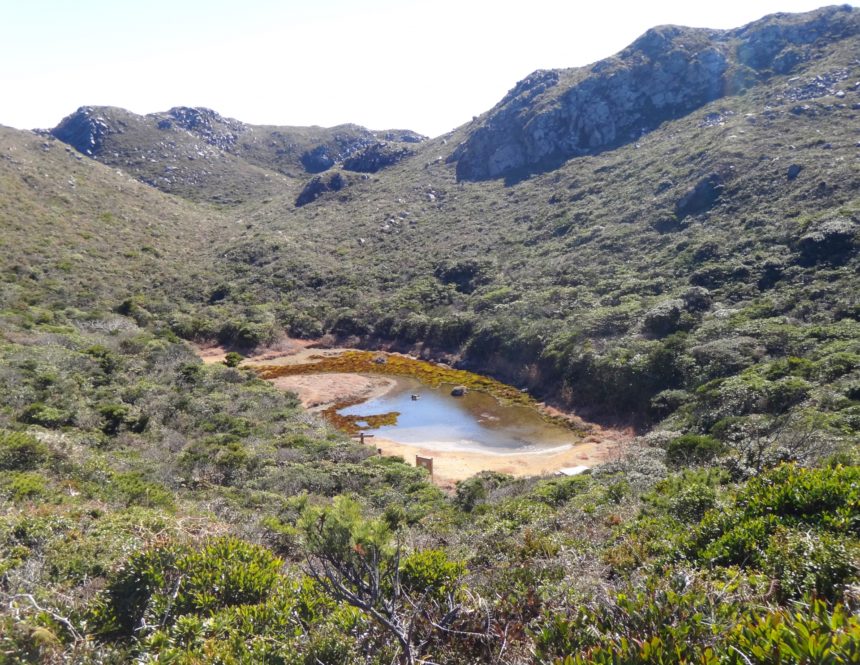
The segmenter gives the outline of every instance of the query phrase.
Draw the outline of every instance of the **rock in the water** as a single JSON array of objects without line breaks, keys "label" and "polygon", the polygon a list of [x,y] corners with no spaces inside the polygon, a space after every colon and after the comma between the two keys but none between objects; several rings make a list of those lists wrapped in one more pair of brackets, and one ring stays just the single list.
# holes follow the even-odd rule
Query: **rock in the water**
[{"label": "rock in the water", "polygon": [[461,397],[465,395],[468,391],[466,387],[461,385],[462,386],[455,386],[451,391],[450,395],[457,397]]}]

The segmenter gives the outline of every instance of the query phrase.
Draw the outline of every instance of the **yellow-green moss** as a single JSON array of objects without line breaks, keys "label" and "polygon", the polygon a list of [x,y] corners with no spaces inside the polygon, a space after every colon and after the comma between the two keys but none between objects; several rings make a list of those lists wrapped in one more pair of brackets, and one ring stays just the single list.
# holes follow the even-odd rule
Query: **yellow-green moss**
[{"label": "yellow-green moss", "polygon": [[[293,365],[259,366],[255,368],[262,378],[269,379],[285,376],[324,373],[349,373],[390,375],[412,377],[434,387],[444,384],[464,385],[467,389],[488,393],[508,404],[536,405],[535,401],[527,394],[515,388],[488,377],[401,355],[357,350],[348,350],[336,356],[311,356],[315,362]],[[377,360],[384,359],[384,363]]]}]

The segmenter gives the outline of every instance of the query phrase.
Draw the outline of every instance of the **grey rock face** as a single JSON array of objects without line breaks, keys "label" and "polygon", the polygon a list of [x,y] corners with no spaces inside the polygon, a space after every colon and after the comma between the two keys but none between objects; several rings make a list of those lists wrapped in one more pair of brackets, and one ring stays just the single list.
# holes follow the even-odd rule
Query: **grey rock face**
[{"label": "grey rock face", "polygon": [[731,32],[666,26],[651,29],[621,53],[586,68],[570,70],[537,71],[519,83],[477,125],[448,159],[457,162],[458,179],[477,180],[547,170],[572,157],[605,150],[633,141],[665,121],[682,116],[726,94],[736,93],[770,75],[774,68],[785,74],[805,58],[804,48],[818,40],[843,38],[860,32],[860,11],[841,5],[799,15],[775,15]]},{"label": "grey rock face", "polygon": [[63,119],[51,132],[53,136],[73,147],[81,153],[91,156],[98,155],[102,150],[105,138],[111,134],[118,133],[120,130],[111,124],[92,107],[80,107],[77,111]]},{"label": "grey rock face", "polygon": [[683,300],[679,299],[672,299],[659,303],[645,314],[643,321],[643,329],[648,332],[657,336],[663,336],[676,331],[681,320],[681,316],[685,310],[685,304]]},{"label": "grey rock face", "polygon": [[328,169],[335,165],[335,159],[331,155],[327,146],[321,145],[311,150],[306,151],[302,154],[300,159],[303,166],[308,173],[319,173]]},{"label": "grey rock face", "polygon": [[385,142],[380,142],[371,145],[343,161],[343,169],[363,173],[374,173],[386,167],[394,164],[413,153],[407,148]]},{"label": "grey rock face", "polygon": [[[236,120],[225,118],[213,110],[200,107],[174,107],[167,112],[169,126],[174,125],[190,131],[199,136],[209,144],[223,150],[228,151],[235,145],[238,136],[246,130],[244,124]],[[164,119],[158,122],[159,128],[163,128]]]}]

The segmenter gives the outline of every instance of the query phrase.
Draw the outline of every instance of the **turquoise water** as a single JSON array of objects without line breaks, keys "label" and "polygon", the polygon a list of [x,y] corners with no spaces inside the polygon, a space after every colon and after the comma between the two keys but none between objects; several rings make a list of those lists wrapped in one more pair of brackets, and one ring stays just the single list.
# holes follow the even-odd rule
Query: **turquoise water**
[{"label": "turquoise water", "polygon": [[[489,395],[473,391],[462,397],[450,396],[451,384],[433,388],[416,380],[399,378],[395,387],[384,395],[338,411],[344,415],[370,416],[395,411],[401,413],[396,424],[363,431],[406,444],[420,444],[426,448],[497,453],[502,454],[532,452],[540,452],[575,442],[575,436],[566,428],[546,422],[534,409],[518,405],[505,406]],[[413,394],[418,396],[417,400],[411,399]]]}]

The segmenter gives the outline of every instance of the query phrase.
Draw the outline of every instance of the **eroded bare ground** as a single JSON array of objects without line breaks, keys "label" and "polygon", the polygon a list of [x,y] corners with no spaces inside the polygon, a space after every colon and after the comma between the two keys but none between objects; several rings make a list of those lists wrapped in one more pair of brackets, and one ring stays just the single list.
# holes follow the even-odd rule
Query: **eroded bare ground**
[{"label": "eroded bare ground", "polygon": [[346,401],[365,401],[384,394],[396,384],[396,380],[386,377],[339,373],[301,375],[280,377],[270,380],[274,385],[281,389],[296,393],[304,407],[310,410],[322,410],[335,403]]},{"label": "eroded bare ground", "polygon": [[[380,454],[401,456],[409,463],[414,465],[416,455],[433,458],[434,482],[441,487],[451,488],[458,481],[472,476],[481,471],[490,470],[517,476],[546,475],[556,473],[559,469],[581,465],[592,467],[616,458],[626,443],[634,437],[632,430],[606,428],[587,423],[587,432],[578,443],[544,452],[501,454],[439,450],[429,441],[425,444],[407,445],[379,437],[369,438],[367,444],[377,449]],[[317,411],[342,401],[367,400],[385,393],[395,385],[396,381],[390,377],[345,373],[321,373],[278,377],[271,381],[276,387],[296,393],[305,409]],[[322,357],[335,356],[347,350],[342,348],[313,348],[315,342],[289,339],[244,360],[242,366],[307,364]],[[205,363],[223,362],[226,352],[222,347],[213,346],[195,349]],[[565,415],[580,424],[586,424],[573,414],[564,414],[547,406],[554,415]]]}]

